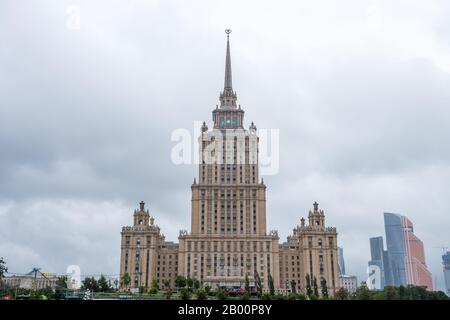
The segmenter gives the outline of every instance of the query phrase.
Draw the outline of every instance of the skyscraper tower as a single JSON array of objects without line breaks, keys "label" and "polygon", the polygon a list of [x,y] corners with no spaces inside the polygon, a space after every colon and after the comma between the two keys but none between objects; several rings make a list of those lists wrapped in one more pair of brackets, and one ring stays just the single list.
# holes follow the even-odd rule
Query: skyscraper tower
[{"label": "skyscraper tower", "polygon": [[169,284],[174,288],[176,276],[190,277],[213,287],[244,288],[247,277],[251,288],[260,280],[263,288],[268,289],[272,281],[274,288],[283,292],[303,292],[308,285],[327,286],[329,295],[333,295],[339,287],[339,273],[337,231],[335,227],[326,226],[324,212],[316,201],[308,214],[308,222],[302,217],[285,243],[280,244],[277,231],[268,231],[266,224],[266,186],[259,175],[258,152],[259,140],[256,127],[253,122],[247,128],[244,124],[244,111],[237,102],[237,96],[232,84],[230,37],[231,30],[227,30],[224,86],[219,96],[219,103],[212,112],[213,125],[211,130],[204,121],[199,138],[199,154],[198,175],[191,186],[191,230],[180,230],[179,244],[167,241],[142,201],[134,213],[133,226],[124,226],[122,230],[120,275],[122,288],[132,288],[147,287],[156,282],[161,287]]},{"label": "skyscraper tower", "polygon": [[442,256],[444,272],[444,276],[446,288],[446,292],[450,297],[450,251],[448,251]]},{"label": "skyscraper tower", "polygon": [[[374,281],[372,288],[375,289],[381,290],[387,285],[393,285],[392,273],[389,260],[388,251],[384,250],[383,237],[379,236],[380,237],[374,237],[370,238],[370,243],[371,259],[368,264],[370,268],[372,266],[378,266],[380,274],[379,275],[380,277],[379,281]],[[377,288],[375,284],[379,285]]]},{"label": "skyscraper tower", "polygon": [[202,127],[202,132],[199,138],[200,156],[198,179],[192,185],[191,232],[181,231],[179,239],[179,274],[194,277],[209,285],[232,286],[240,286],[245,280],[246,275],[252,280],[257,273],[267,288],[269,275],[273,277],[276,288],[279,284],[278,237],[276,232],[266,233],[266,185],[259,179],[258,162],[258,140],[256,126],[252,123],[248,129],[244,128],[244,112],[237,103],[237,96],[232,86],[230,43],[230,30],[226,30],[227,34],[224,87],[219,97],[220,103],[212,112],[213,129],[209,130],[205,122]]},{"label": "skyscraper tower", "polygon": [[423,243],[414,233],[413,224],[408,218],[399,214],[391,213],[384,213],[387,246],[388,254],[392,276],[393,284],[397,286],[411,284],[411,285],[424,286],[429,290],[433,290],[432,276],[427,268]]},{"label": "skyscraper tower", "polygon": [[343,249],[342,247],[338,247],[338,257],[339,275],[341,276],[346,274],[345,267],[345,263]]}]

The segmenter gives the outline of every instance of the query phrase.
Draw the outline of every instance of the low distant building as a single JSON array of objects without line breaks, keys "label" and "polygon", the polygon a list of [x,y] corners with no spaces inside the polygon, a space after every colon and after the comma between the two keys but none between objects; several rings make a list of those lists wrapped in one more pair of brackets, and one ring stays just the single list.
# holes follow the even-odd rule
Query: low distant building
[{"label": "low distant building", "polygon": [[339,283],[340,287],[345,289],[352,294],[355,293],[358,287],[358,284],[357,277],[352,275],[340,275],[339,279]]},{"label": "low distant building", "polygon": [[357,288],[357,277],[352,275],[347,275],[346,273],[345,266],[344,251],[342,247],[338,247],[338,256],[339,278],[339,287],[347,289],[350,293],[355,293]]},{"label": "low distant building", "polygon": [[370,243],[371,259],[368,264],[370,272],[374,272],[374,270],[378,270],[378,272],[373,274],[373,276],[369,278],[371,282],[369,288],[373,290],[383,290],[386,285],[392,284],[390,278],[389,273],[388,254],[386,250],[384,250],[383,237],[379,236],[370,238]]},{"label": "low distant building", "polygon": [[55,273],[42,273],[37,270],[33,270],[27,274],[21,275],[15,275],[7,277],[3,279],[6,286],[14,288],[33,289],[41,289],[49,287],[54,289],[57,285],[58,277]]}]

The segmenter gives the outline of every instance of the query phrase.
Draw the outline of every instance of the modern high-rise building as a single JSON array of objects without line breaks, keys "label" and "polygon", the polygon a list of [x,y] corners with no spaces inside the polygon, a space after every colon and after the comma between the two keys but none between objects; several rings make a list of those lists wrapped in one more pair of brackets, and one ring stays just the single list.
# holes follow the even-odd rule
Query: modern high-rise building
[{"label": "modern high-rise building", "polygon": [[406,217],[399,214],[391,213],[384,213],[385,229],[388,255],[392,277],[392,284],[396,286],[411,284],[411,285],[424,286],[429,290],[433,290],[432,277],[426,266],[424,247],[422,241],[415,235],[412,222]]},{"label": "modern high-rise building", "polygon": [[259,137],[253,121],[247,130],[244,125],[244,111],[237,102],[237,96],[232,84],[231,60],[229,34],[227,30],[224,88],[219,97],[220,102],[212,112],[213,126],[210,130],[204,121],[199,139],[200,155],[198,179],[191,186],[191,229],[179,231],[179,244],[167,242],[142,202],[134,214],[134,225],[122,228],[121,261],[120,273],[122,278],[127,273],[131,278],[131,285],[148,287],[154,278],[161,286],[168,279],[173,287],[176,275],[195,278],[208,285],[226,287],[243,287],[247,275],[252,287],[255,278],[260,277],[264,287],[268,289],[269,279],[273,279],[275,288],[281,290],[303,290],[306,286],[305,280],[307,274],[318,283],[325,280],[332,295],[339,286],[339,278],[336,228],[326,227],[324,213],[316,202],[308,215],[308,223],[302,218],[285,243],[280,245],[277,231],[267,231],[266,218],[266,186],[259,175],[258,152]]},{"label": "modern high-rise building", "polygon": [[450,297],[450,251],[448,251],[442,256],[444,272],[444,276],[446,288],[446,292]]},{"label": "modern high-rise building", "polygon": [[376,275],[380,277],[379,281],[373,281],[372,288],[376,290],[382,290],[386,285],[393,284],[389,281],[392,281],[390,275],[389,260],[386,249],[384,251],[383,237],[374,237],[370,239],[370,253],[371,259],[369,262],[369,267],[375,266],[380,270]]},{"label": "modern high-rise building", "polygon": [[344,275],[346,274],[345,269],[345,265],[343,249],[342,247],[338,247],[338,255],[339,273],[340,275]]},{"label": "modern high-rise building", "polygon": [[383,258],[384,278],[384,284],[385,286],[390,285],[394,285],[394,283],[391,265],[389,258],[389,255],[387,250],[384,250],[383,253]]}]

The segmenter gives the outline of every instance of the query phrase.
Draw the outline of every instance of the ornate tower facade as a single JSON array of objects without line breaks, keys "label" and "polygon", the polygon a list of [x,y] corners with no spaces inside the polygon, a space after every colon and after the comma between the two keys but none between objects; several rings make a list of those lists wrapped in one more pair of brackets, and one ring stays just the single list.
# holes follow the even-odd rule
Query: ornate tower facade
[{"label": "ornate tower facade", "polygon": [[160,229],[154,222],[154,218],[150,216],[149,211],[145,209],[145,204],[142,200],[139,205],[139,209],[135,210],[133,216],[133,226],[123,226],[121,234],[121,249],[120,272],[121,280],[127,274],[130,282],[126,284],[121,283],[121,287],[137,288],[142,287],[146,288],[151,286],[153,279],[157,280],[159,285],[163,285],[164,280],[170,280],[173,284],[177,274],[178,254],[178,245],[172,242],[166,242],[164,235],[161,234]]},{"label": "ornate tower facade", "polygon": [[338,255],[337,236],[336,227],[325,227],[325,215],[323,210],[319,210],[319,206],[316,201],[313,205],[313,210],[308,213],[308,225],[303,217],[300,221],[300,225],[293,229],[293,234],[287,237],[287,242],[280,245],[280,287],[285,290],[295,290],[298,292],[305,292],[308,278],[312,288],[315,281],[320,289],[323,281],[325,283],[329,293],[333,295],[339,286],[339,276]]},{"label": "ornate tower facade", "polygon": [[309,213],[307,226],[303,218],[286,242],[280,245],[277,231],[268,231],[266,223],[266,186],[259,175],[258,152],[259,139],[256,126],[252,122],[248,128],[244,125],[244,111],[237,102],[237,96],[232,85],[231,56],[229,35],[231,31],[227,29],[224,88],[219,97],[219,103],[212,111],[213,126],[210,130],[204,121],[199,140],[199,154],[198,175],[191,186],[191,230],[180,230],[179,243],[167,242],[142,202],[133,217],[133,226],[122,227],[120,276],[130,276],[130,287],[149,287],[155,279],[161,288],[169,283],[173,289],[176,275],[197,279],[204,285],[243,288],[247,276],[251,287],[255,285],[255,278],[260,277],[264,290],[269,288],[269,278],[273,280],[274,288],[281,292],[292,291],[305,292],[307,278],[317,281],[318,287],[325,280],[330,295],[334,293],[339,285],[338,278],[337,234],[336,229],[325,226],[325,215],[316,202]]},{"label": "ornate tower facade", "polygon": [[244,128],[244,112],[237,103],[237,96],[232,87],[231,60],[229,34],[227,30],[227,41],[224,88],[220,95],[220,103],[212,112],[214,125],[211,131],[204,122],[199,140],[200,149],[199,178],[192,183],[191,233],[184,231],[179,234],[179,273],[185,276],[194,277],[211,286],[243,286],[246,274],[251,282],[257,273],[267,288],[269,275],[273,276],[275,287],[279,284],[278,257],[278,236],[276,232],[267,233],[266,224],[266,185],[259,179],[258,164],[258,140],[256,126],[252,123],[248,130]]}]

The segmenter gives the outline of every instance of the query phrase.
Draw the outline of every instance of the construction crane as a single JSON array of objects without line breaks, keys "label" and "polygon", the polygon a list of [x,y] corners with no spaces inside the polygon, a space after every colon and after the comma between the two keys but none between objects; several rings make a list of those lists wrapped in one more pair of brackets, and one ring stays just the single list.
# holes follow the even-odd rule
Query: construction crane
[{"label": "construction crane", "polygon": [[33,289],[36,290],[37,288],[37,283],[36,279],[38,274],[39,274],[43,277],[47,279],[49,278],[39,270],[41,270],[41,268],[34,267],[27,275],[34,275],[33,285]]}]

